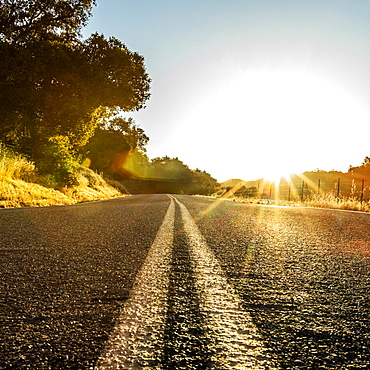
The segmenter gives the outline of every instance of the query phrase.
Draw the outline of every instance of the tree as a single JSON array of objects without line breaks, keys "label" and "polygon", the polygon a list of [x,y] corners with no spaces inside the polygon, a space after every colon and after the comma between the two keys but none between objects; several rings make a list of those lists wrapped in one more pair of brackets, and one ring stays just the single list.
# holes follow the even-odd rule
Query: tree
[{"label": "tree", "polygon": [[89,141],[87,145],[83,147],[81,151],[91,164],[89,165],[94,169],[112,175],[117,172],[121,177],[135,177],[133,170],[128,168],[128,162],[132,154],[136,151],[145,152],[145,146],[150,139],[145,135],[144,130],[137,126],[132,118],[126,119],[119,117],[115,117],[97,129]]},{"label": "tree", "polygon": [[2,119],[0,130],[0,140],[13,144],[26,136],[30,136],[36,133],[32,129],[41,118],[43,105],[48,95],[47,91],[54,82],[61,79],[60,75],[70,71],[75,47],[81,27],[85,25],[91,13],[91,9],[96,0],[1,0],[0,5],[0,74],[0,112]]},{"label": "tree", "polygon": [[0,6],[0,41],[16,43],[24,43],[32,39],[36,38],[40,40],[53,39],[58,39],[68,40],[78,38],[81,27],[86,25],[88,19],[91,15],[91,8],[96,4],[96,0],[10,0],[2,0]]},{"label": "tree", "polygon": [[122,135],[125,139],[130,150],[138,149],[145,152],[146,151],[145,147],[149,141],[149,137],[145,133],[143,129],[138,126],[132,118],[124,118],[117,116],[104,123],[103,127],[99,128],[110,133],[117,133]]},{"label": "tree", "polygon": [[191,172],[191,183],[187,192],[187,193],[191,194],[210,195],[215,193],[217,189],[217,181],[213,178],[207,172],[197,169]]},{"label": "tree", "polygon": [[151,161],[149,169],[147,170],[148,178],[160,180],[167,182],[166,187],[166,191],[175,193],[198,194],[208,195],[213,193],[216,191],[217,181],[210,176],[207,172],[198,169],[192,170],[180,160],[177,158],[171,158],[166,156],[159,158],[155,158]]},{"label": "tree", "polygon": [[132,53],[120,42],[113,38],[107,40],[102,36],[95,34],[87,40],[72,46],[54,42],[35,42],[25,47],[4,44],[0,45],[0,50],[6,58],[2,58],[0,73],[0,111],[4,119],[0,129],[1,139],[14,142],[23,137],[38,139],[61,135],[69,137],[73,146],[83,146],[91,136],[103,115],[110,115],[120,109],[126,111],[142,108],[149,95],[149,78],[145,70],[143,58],[136,53]]},{"label": "tree", "polygon": [[135,178],[143,180],[147,180],[150,176],[150,165],[151,167],[150,160],[146,154],[146,150],[136,149],[130,152],[130,156],[128,158],[126,167],[129,172],[134,175]]},{"label": "tree", "polygon": [[145,69],[143,57],[128,50],[122,42],[113,37],[107,39],[102,35],[95,34],[84,41],[78,38],[80,28],[86,23],[94,1],[82,0],[65,1],[61,0],[5,0],[0,5],[0,52],[2,56],[0,63],[0,140],[6,144],[14,146],[20,151],[29,155],[36,162],[47,155],[54,146],[63,145],[62,152],[77,153],[78,148],[86,144],[104,118],[110,117],[121,111],[137,110],[142,108],[149,97],[150,80]]},{"label": "tree", "polygon": [[152,177],[170,180],[178,181],[184,183],[190,181],[190,175],[191,171],[188,166],[183,163],[182,161],[177,158],[171,158],[167,156],[163,157],[154,158],[151,162],[152,172]]}]

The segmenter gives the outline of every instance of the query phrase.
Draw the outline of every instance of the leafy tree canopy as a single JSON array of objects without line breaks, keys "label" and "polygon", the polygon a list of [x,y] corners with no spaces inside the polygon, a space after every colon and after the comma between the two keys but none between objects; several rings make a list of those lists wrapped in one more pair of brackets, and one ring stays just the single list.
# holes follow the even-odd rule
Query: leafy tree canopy
[{"label": "leafy tree canopy", "polygon": [[[155,158],[153,159],[143,166],[145,159],[141,155],[140,160],[140,166],[145,168],[147,179],[161,181],[166,185],[163,188],[165,192],[209,195],[215,193],[217,188],[217,181],[206,172],[198,169],[192,170],[178,158],[171,158],[167,156]],[[157,186],[157,191],[161,188]]]},{"label": "leafy tree canopy", "polygon": [[87,145],[80,150],[90,163],[90,166],[96,170],[112,175],[116,172],[126,177],[133,177],[134,173],[127,168],[127,161],[131,155],[135,150],[144,153],[145,151],[145,146],[150,139],[145,135],[144,130],[137,126],[132,118],[125,119],[121,117],[115,117],[97,128],[94,134],[89,141]]},{"label": "leafy tree canopy", "polygon": [[0,41],[20,43],[25,43],[32,39],[36,38],[40,40],[55,39],[59,38],[64,40],[73,39],[77,37],[82,26],[86,25],[87,21],[91,14],[91,7],[96,4],[96,0],[2,0],[0,4]]},{"label": "leafy tree canopy", "polygon": [[191,177],[191,171],[188,166],[183,163],[182,161],[177,158],[171,158],[167,156],[163,157],[154,158],[151,162],[151,169],[152,177],[170,180],[180,180],[184,183],[189,182]]},{"label": "leafy tree canopy", "polygon": [[25,136],[38,139],[55,135],[65,135],[69,137],[73,145],[79,146],[84,145],[93,132],[102,116],[109,115],[118,110],[128,111],[142,108],[149,95],[149,78],[145,70],[143,58],[136,53],[131,53],[119,40],[112,38],[108,39],[96,34],[84,42],[80,42],[72,46],[57,42],[34,42],[26,47],[4,43],[0,44],[0,51],[3,56],[0,62],[0,112],[3,118],[0,130],[0,134],[5,141],[15,141]]},{"label": "leafy tree canopy", "polygon": [[122,111],[138,110],[142,108],[149,97],[150,80],[145,69],[143,56],[131,51],[120,41],[113,37],[107,39],[102,35],[94,34],[85,41],[78,38],[81,27],[86,24],[95,1],[87,0],[43,0],[5,0],[0,3],[0,101],[0,140],[9,145],[14,146],[20,151],[28,154],[36,161],[50,152],[50,145],[63,145],[64,149],[57,152],[75,151],[86,144],[102,121]]}]

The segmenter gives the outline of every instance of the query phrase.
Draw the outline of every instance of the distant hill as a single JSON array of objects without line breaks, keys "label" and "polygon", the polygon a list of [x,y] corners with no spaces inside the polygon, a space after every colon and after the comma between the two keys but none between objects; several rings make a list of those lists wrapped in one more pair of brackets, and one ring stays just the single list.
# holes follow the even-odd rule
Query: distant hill
[{"label": "distant hill", "polygon": [[221,188],[220,192],[219,192],[221,196],[229,197],[234,195],[250,197],[255,195],[256,197],[259,187],[260,180],[254,181],[244,181],[240,179],[230,179],[220,184],[220,188]]},{"label": "distant hill", "polygon": [[262,180],[250,181],[246,181],[239,179],[231,179],[224,182],[220,183],[220,187],[223,189],[246,186],[244,187],[248,188],[253,187],[258,187],[258,182]]}]

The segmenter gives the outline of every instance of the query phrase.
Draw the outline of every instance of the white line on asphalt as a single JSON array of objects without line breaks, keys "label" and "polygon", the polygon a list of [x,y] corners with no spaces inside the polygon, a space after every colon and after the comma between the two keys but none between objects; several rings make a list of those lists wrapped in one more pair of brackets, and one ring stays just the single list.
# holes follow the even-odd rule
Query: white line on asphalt
[{"label": "white line on asphalt", "polygon": [[113,369],[159,369],[158,361],[162,356],[163,337],[166,321],[169,274],[171,259],[171,250],[173,242],[175,210],[174,200],[172,199],[163,221],[144,263],[135,280],[130,296],[123,306],[121,315],[107,343],[107,347],[98,361],[96,369],[100,370]]},{"label": "white line on asphalt", "polygon": [[174,197],[172,197],[180,207],[184,227],[189,243],[191,257],[196,279],[195,284],[199,295],[200,309],[205,321],[206,331],[210,338],[215,354],[211,361],[216,364],[216,369],[277,369],[273,361],[267,353],[265,348],[250,315],[242,307],[242,302],[232,286],[228,282],[217,259],[210,249],[186,207]]}]

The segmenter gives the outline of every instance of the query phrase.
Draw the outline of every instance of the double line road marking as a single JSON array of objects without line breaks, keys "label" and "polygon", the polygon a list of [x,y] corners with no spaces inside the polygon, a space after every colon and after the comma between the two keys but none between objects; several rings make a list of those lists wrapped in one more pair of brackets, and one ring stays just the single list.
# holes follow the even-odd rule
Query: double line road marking
[{"label": "double line road marking", "polygon": [[107,343],[107,347],[98,361],[96,369],[138,369],[142,368],[153,369],[158,368],[152,360],[162,357],[162,347],[167,308],[167,294],[171,261],[171,248],[174,236],[175,204],[172,200],[144,263],[137,275],[128,299],[125,303],[117,323]]},{"label": "double line road marking", "polygon": [[242,303],[234,288],[230,285],[216,257],[209,247],[186,207],[173,196],[169,196],[171,200],[166,214],[145,261],[135,280],[130,296],[124,305],[119,319],[96,366],[97,370],[114,369],[161,369],[161,361],[163,357],[164,339],[168,298],[169,274],[171,268],[172,248],[174,236],[175,203],[179,206],[184,229],[187,236],[192,269],[195,275],[195,285],[199,301],[199,309],[203,317],[206,334],[213,349],[213,354],[210,360],[214,369],[276,369],[275,365],[265,349],[250,315],[242,308]]}]

